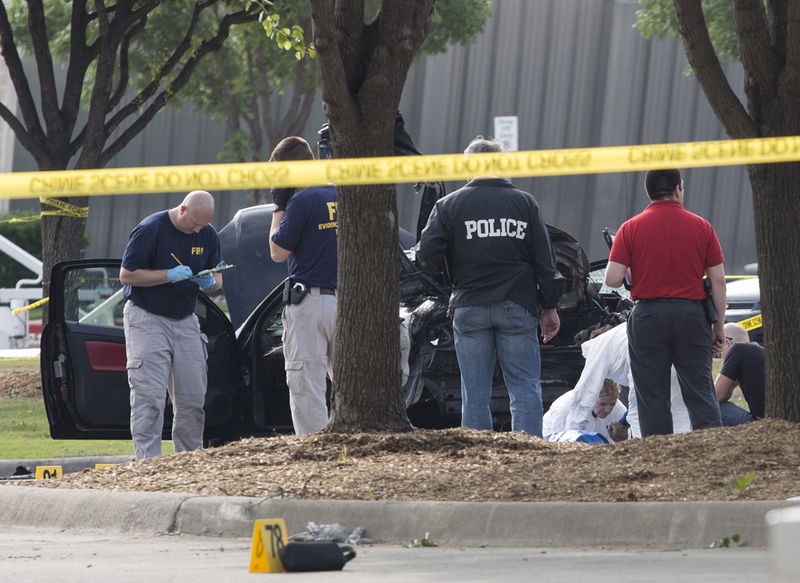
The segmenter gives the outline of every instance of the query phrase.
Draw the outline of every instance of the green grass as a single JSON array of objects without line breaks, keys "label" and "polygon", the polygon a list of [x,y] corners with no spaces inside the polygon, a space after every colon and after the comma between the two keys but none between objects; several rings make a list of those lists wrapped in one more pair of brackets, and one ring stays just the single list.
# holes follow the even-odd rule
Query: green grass
[{"label": "green grass", "polygon": [[[67,457],[116,455],[133,455],[133,448],[131,440],[55,440],[51,438],[43,401],[40,397],[17,397],[0,399],[0,459],[43,459]],[[0,358],[0,371],[39,371],[39,359],[8,359]],[[174,452],[172,441],[163,441],[162,446],[163,454],[170,454]]]},{"label": "green grass", "polygon": [[[110,455],[134,455],[131,440],[51,440],[43,402],[40,398],[16,398],[0,399],[0,459],[41,459],[83,456]],[[162,443],[163,454],[169,454],[174,452],[172,441],[166,441]]]},{"label": "green grass", "polygon": [[0,358],[0,372],[7,371],[39,371],[40,369],[39,359],[37,358],[24,359],[16,358]]}]

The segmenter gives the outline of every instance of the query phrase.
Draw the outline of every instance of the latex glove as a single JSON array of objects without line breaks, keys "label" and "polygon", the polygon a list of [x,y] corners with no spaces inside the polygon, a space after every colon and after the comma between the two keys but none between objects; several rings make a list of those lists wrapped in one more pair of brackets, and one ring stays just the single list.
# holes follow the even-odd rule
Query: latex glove
[{"label": "latex glove", "polygon": [[285,211],[289,200],[293,195],[296,189],[289,187],[291,188],[273,188],[271,192],[273,203],[277,206],[277,210]]},{"label": "latex glove", "polygon": [[203,290],[207,290],[213,287],[217,283],[212,273],[207,273],[197,277],[192,280]]},{"label": "latex glove", "polygon": [[191,277],[193,274],[191,268],[183,265],[179,265],[168,270],[167,273],[167,278],[169,282],[173,282]]}]

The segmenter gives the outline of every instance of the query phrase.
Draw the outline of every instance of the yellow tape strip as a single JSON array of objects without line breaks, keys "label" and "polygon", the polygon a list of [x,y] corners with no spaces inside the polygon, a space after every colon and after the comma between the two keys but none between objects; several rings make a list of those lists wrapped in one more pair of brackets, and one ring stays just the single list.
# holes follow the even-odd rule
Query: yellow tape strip
[{"label": "yellow tape strip", "polygon": [[762,326],[762,315],[760,314],[736,323],[742,326],[749,331],[758,328]]},{"label": "yellow tape strip", "polygon": [[11,223],[22,223],[36,221],[40,220],[41,215],[32,215],[27,217],[16,217],[8,219],[4,219],[0,220],[0,224]]},{"label": "yellow tape strip", "polygon": [[11,311],[11,315],[16,315],[23,312],[30,310],[44,304],[49,301],[49,296],[30,304],[20,308],[17,308]]},{"label": "yellow tape strip", "polygon": [[675,167],[682,168],[800,161],[800,136],[665,144],[478,154],[467,156],[457,154],[287,162],[227,164],[15,173],[0,174],[0,190],[5,198],[17,198],[171,192],[187,192],[194,189],[223,190],[297,186],[330,183],[341,185],[459,180],[482,175],[516,177],[624,172]]},{"label": "yellow tape strip", "polygon": [[62,216],[78,218],[87,218],[89,209],[88,207],[79,207],[68,202],[57,199],[44,197],[40,197],[40,203],[55,207],[60,210],[54,211],[42,211],[41,216]]}]

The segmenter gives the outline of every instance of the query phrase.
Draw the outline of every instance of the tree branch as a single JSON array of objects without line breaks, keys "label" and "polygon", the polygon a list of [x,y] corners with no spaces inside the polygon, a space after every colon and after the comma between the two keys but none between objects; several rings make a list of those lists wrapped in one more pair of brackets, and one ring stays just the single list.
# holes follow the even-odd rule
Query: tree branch
[{"label": "tree branch", "polygon": [[[41,125],[33,96],[15,43],[12,29],[10,25],[4,3],[0,0],[0,53],[4,59],[17,95],[17,100],[26,128],[24,132],[29,134],[34,141],[43,145],[45,141],[43,129]],[[18,137],[21,136],[15,131]]]},{"label": "tree branch", "polygon": [[147,4],[146,4],[135,10],[131,13],[134,19],[146,19],[149,14],[157,7],[162,4],[162,0],[153,0]]},{"label": "tree branch", "polygon": [[300,107],[297,112],[296,116],[290,120],[287,126],[287,134],[292,134],[296,135],[301,133],[305,127],[313,105],[315,100],[316,92],[315,88],[312,88],[305,91],[302,96],[302,102]]},{"label": "tree branch", "polygon": [[[170,56],[154,75],[153,80],[126,105],[117,112],[106,124],[106,131],[110,134],[127,118],[140,110],[143,105],[156,94],[163,80],[178,64],[191,47],[193,37],[202,11],[209,6],[215,4],[213,0],[195,5],[189,26],[182,40],[175,48]],[[243,11],[237,14],[245,13]]]},{"label": "tree branch", "polygon": [[[263,50],[256,50],[254,54],[248,56],[252,57],[252,65],[249,69],[257,97],[258,110],[260,115],[257,121],[259,127],[263,127],[272,148],[276,145],[279,138],[271,116],[272,104],[271,96],[272,90],[269,80],[268,73],[269,70]],[[267,152],[268,156],[272,152]]]},{"label": "tree branch", "polygon": [[770,37],[765,9],[762,0],[733,0],[733,13],[739,44],[740,57],[745,70],[755,83],[756,87],[751,89],[757,91],[760,96],[768,95],[773,92],[778,71],[777,59],[770,44]]},{"label": "tree branch", "polygon": [[234,25],[257,20],[258,14],[244,10],[239,12],[226,15],[220,23],[218,31],[215,36],[204,41],[184,64],[178,74],[129,127],[101,153],[99,160],[101,168],[104,165],[128,144],[134,137],[140,133],[160,110],[166,105],[170,98],[176,94],[188,83],[194,70],[201,59],[211,52],[219,50],[230,33],[230,28]]},{"label": "tree branch", "polygon": [[130,12],[124,8],[117,7],[113,22],[109,20],[109,16],[102,1],[95,3],[98,7],[98,17],[99,35],[95,77],[90,99],[88,117],[85,127],[85,131],[79,158],[77,164],[77,168],[92,168],[97,167],[97,159],[106,141],[105,118],[110,108],[109,103],[116,61],[117,47]]},{"label": "tree branch", "polygon": [[86,30],[89,20],[86,10],[86,0],[73,0],[70,27],[70,59],[67,70],[61,110],[66,135],[71,136],[80,111],[82,87],[88,67],[96,55],[96,48],[86,46]]},{"label": "tree branch", "polygon": [[28,0],[28,24],[38,74],[40,89],[41,108],[49,139],[63,139],[64,129],[60,115],[58,95],[56,87],[52,56],[50,50],[43,4],[41,0]]},{"label": "tree branch", "polygon": [[[249,43],[245,45],[246,55],[246,71],[250,86],[256,89],[249,95],[249,107],[242,107],[240,112],[242,117],[249,128],[251,159],[257,159],[256,156],[263,156],[262,148],[263,142],[263,131],[261,123],[261,116],[259,112],[259,105],[260,97],[256,79],[256,67],[254,66],[255,58]],[[248,111],[254,114],[248,115]]]},{"label": "tree branch", "polygon": [[117,86],[113,94],[110,99],[109,108],[112,109],[119,104],[127,89],[129,80],[129,55],[132,38],[145,29],[147,18],[145,15],[129,28],[125,32],[120,44],[119,55],[119,69]]},{"label": "tree branch", "polygon": [[8,124],[23,147],[31,153],[38,164],[47,158],[47,152],[26,130],[24,126],[10,110],[0,102],[0,118]]},{"label": "tree branch", "polygon": [[746,138],[758,136],[758,129],[733,91],[723,71],[710,39],[699,0],[673,0],[676,11],[679,31],[683,39],[688,60],[712,108],[731,138]]},{"label": "tree branch", "polygon": [[295,75],[293,83],[292,97],[286,113],[284,116],[284,120],[293,118],[298,114],[304,89],[305,81],[305,71],[306,63],[304,59],[296,63],[295,70]]}]

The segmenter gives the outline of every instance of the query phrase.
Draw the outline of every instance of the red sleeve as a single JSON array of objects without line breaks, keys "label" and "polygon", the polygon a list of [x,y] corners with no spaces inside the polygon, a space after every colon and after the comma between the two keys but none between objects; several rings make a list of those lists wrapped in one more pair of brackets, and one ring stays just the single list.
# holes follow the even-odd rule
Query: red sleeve
[{"label": "red sleeve", "polygon": [[623,224],[615,235],[610,252],[609,261],[621,264],[626,266],[630,266],[630,257],[627,243],[625,239],[626,228],[626,224]]}]

